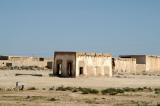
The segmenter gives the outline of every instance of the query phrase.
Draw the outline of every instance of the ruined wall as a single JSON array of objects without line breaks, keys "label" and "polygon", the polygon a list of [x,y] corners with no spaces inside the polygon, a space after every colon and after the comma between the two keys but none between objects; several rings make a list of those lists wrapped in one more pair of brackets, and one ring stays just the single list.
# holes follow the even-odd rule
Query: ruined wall
[{"label": "ruined wall", "polygon": [[7,66],[8,63],[11,63],[11,61],[5,60],[0,60],[0,67],[4,67]]},{"label": "ruined wall", "polygon": [[113,59],[113,65],[114,63],[113,69],[113,73],[116,74],[121,73],[122,74],[126,74],[124,73],[129,74],[135,74],[136,72],[136,59],[132,58],[117,58]]},{"label": "ruined wall", "polygon": [[136,64],[146,64],[146,55],[121,55],[118,57],[123,58],[135,58],[136,60]]},{"label": "ruined wall", "polygon": [[79,68],[83,68],[83,74],[81,75],[88,76],[112,76],[112,59],[111,55],[100,54],[94,53],[77,53],[76,64],[76,76],[79,76],[80,75],[80,71],[81,69]]},{"label": "ruined wall", "polygon": [[155,73],[160,73],[160,57],[156,56],[147,56],[146,59],[146,72]]},{"label": "ruined wall", "polygon": [[59,64],[58,61],[62,61],[62,68],[61,72],[62,72],[61,76],[65,77],[69,77],[69,76],[67,68],[67,64],[68,62],[72,62],[72,77],[75,77],[76,63],[76,55],[75,57],[76,53],[73,53],[69,52],[71,53],[65,52],[57,52],[56,54],[55,52],[54,59],[54,65],[53,74],[56,75],[57,75],[57,69],[58,71],[57,66]]},{"label": "ruined wall", "polygon": [[48,60],[47,59],[43,59],[43,61],[39,60],[41,59],[37,57],[22,57],[10,56],[9,59],[12,63],[14,67],[15,66],[35,66],[42,67],[46,67],[47,65]]},{"label": "ruined wall", "polygon": [[12,64],[12,67],[17,66],[17,67],[26,66],[37,66],[43,68],[45,68],[48,64],[47,65],[48,61],[51,61],[51,59],[48,59],[44,58],[42,62],[42,60],[39,59],[41,58],[35,57],[30,57],[16,56],[8,56],[8,60],[0,60],[0,67],[8,66],[6,65],[8,64]]},{"label": "ruined wall", "polygon": [[141,74],[146,71],[146,55],[121,55],[118,57],[125,58],[135,58],[136,60],[136,74]]}]

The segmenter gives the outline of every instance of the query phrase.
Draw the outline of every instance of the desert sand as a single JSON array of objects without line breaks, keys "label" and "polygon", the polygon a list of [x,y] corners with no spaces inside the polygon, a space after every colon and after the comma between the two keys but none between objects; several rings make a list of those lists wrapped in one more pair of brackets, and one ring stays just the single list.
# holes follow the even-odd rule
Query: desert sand
[{"label": "desert sand", "polygon": [[[54,87],[64,86],[77,87],[81,87],[94,88],[99,90],[107,88],[122,88],[127,87],[134,88],[143,87],[160,88],[160,76],[139,75],[133,76],[135,75],[127,75],[115,76],[111,78],[103,77],[87,77],[71,78],[67,78],[49,77],[49,74],[53,73],[51,72],[53,71],[44,71],[18,70],[1,70],[0,73],[0,88],[13,88],[16,86],[16,82],[19,82],[19,84],[23,84],[25,88],[26,89],[30,87],[34,87],[38,89],[39,90],[27,91],[29,90],[19,91],[0,91],[0,106],[18,106],[16,105],[25,106],[23,105],[30,106],[64,106],[62,105],[69,106],[95,106],[99,105],[106,106],[124,106],[132,105],[130,106],[147,105],[154,105],[156,106],[159,102],[160,104],[160,95],[157,95],[153,92],[144,92],[128,93],[116,95],[109,95],[93,94],[89,94],[85,95],[80,93],[81,92],[76,92],[76,93],[68,91],[50,91],[49,88]],[[42,77],[26,75],[19,76],[15,76],[16,73],[31,74],[40,74],[44,75]]]}]

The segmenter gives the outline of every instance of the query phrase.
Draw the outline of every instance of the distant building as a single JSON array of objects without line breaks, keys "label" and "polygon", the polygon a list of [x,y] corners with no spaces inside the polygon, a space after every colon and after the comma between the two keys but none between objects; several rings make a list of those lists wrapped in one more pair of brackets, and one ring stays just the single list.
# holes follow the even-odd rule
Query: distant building
[{"label": "distant building", "polygon": [[30,66],[36,66],[42,68],[47,68],[52,69],[52,59],[40,57],[36,57],[22,56],[0,56],[0,68],[3,67],[15,67]]},{"label": "distant building", "polygon": [[76,52],[75,52],[55,52],[54,55],[54,65],[53,74],[57,76],[66,77],[70,77],[87,76],[112,76],[112,58],[111,54],[95,53]]},{"label": "distant building", "polygon": [[144,72],[151,73],[160,73],[160,57],[159,56],[147,55],[121,55],[118,57],[123,58],[135,58],[136,60],[136,73],[140,73]]}]

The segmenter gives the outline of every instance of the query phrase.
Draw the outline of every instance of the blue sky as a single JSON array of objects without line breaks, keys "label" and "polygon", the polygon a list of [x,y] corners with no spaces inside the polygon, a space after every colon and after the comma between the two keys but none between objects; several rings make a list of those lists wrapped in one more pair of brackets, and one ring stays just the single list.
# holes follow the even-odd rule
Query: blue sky
[{"label": "blue sky", "polygon": [[157,55],[160,54],[160,0],[0,0],[0,55],[37,55],[48,56],[53,55],[53,52],[58,50],[67,51],[90,51],[112,53],[113,55],[126,54],[153,54]]}]

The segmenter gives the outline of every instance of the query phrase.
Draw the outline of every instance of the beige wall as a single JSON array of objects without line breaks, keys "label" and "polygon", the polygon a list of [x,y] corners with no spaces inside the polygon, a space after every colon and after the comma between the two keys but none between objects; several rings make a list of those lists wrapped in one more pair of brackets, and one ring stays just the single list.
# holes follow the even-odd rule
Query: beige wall
[{"label": "beige wall", "polygon": [[136,73],[136,59],[132,58],[115,58],[113,62],[114,62],[113,65],[114,63],[113,70],[114,74],[121,73],[127,73],[131,74],[132,73]]},{"label": "beige wall", "polygon": [[156,56],[147,56],[146,59],[146,71],[149,72],[154,72],[152,73],[156,72],[159,72],[160,74],[160,57]]},{"label": "beige wall", "polygon": [[86,76],[112,76],[112,57],[110,56],[103,56],[103,54],[99,55],[97,53],[97,56],[94,52],[93,54],[89,53],[88,54],[86,53],[87,54],[77,55],[76,62],[76,76],[79,76],[80,74],[80,67],[83,67],[83,75]]},{"label": "beige wall", "polygon": [[122,55],[119,57],[124,58],[132,58],[130,59],[135,58],[136,60],[136,72],[137,74],[141,74],[146,71],[146,55]]},{"label": "beige wall", "polygon": [[136,72],[137,74],[141,74],[146,71],[146,64],[137,64],[136,67]]},{"label": "beige wall", "polygon": [[19,66],[17,67],[26,66],[36,66],[44,68],[47,66],[48,61],[51,61],[51,59],[45,59],[44,57],[44,61],[39,61],[39,58],[32,57],[28,57],[14,56],[9,56],[9,60],[0,60],[0,65],[1,67],[6,66],[6,63],[12,63],[12,66]]}]

